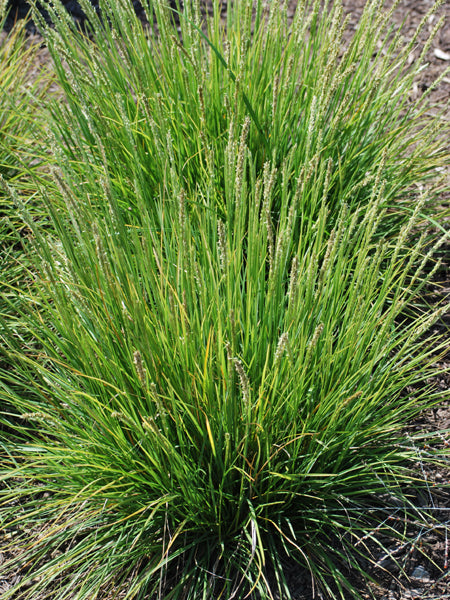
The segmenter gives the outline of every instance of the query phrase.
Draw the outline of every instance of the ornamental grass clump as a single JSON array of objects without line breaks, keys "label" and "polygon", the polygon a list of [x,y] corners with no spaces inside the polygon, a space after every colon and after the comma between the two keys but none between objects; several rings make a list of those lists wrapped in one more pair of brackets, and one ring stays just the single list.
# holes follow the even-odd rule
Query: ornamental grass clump
[{"label": "ornamental grass clump", "polygon": [[50,159],[45,140],[45,130],[48,125],[45,103],[50,97],[51,75],[49,69],[42,65],[41,54],[38,42],[26,38],[26,20],[19,21],[7,34],[3,29],[7,16],[6,5],[0,4],[0,187],[0,245],[3,261],[17,246],[18,237],[23,233],[24,222],[20,217],[5,184],[14,184],[16,191],[33,212],[34,217],[38,218],[40,207],[33,202],[33,196],[36,192],[39,181],[44,181],[43,176]]},{"label": "ornamental grass clump", "polygon": [[[106,161],[110,179],[123,207],[137,212],[136,196],[151,205],[162,189],[175,194],[168,177],[167,136],[171,135],[173,152],[171,163],[187,191],[208,194],[223,213],[234,208],[226,205],[227,185],[235,185],[227,172],[227,163],[233,170],[238,150],[227,146],[230,136],[236,139],[246,115],[250,117],[248,141],[258,176],[268,161],[277,167],[275,211],[280,211],[281,165],[286,166],[285,184],[292,189],[301,170],[330,167],[328,199],[330,210],[337,211],[342,203],[352,208],[369,202],[378,165],[384,163],[386,221],[382,231],[395,233],[409,215],[421,184],[435,185],[435,194],[429,192],[424,214],[433,214],[433,199],[442,191],[439,168],[448,163],[450,126],[441,113],[431,116],[428,92],[414,98],[413,84],[425,67],[426,54],[443,21],[438,19],[423,50],[417,50],[417,38],[438,5],[431,7],[414,36],[406,44],[400,28],[394,32],[390,19],[392,11],[383,10],[380,0],[368,1],[355,31],[350,32],[340,2],[322,4],[319,0],[299,2],[291,24],[283,2],[242,1],[228,3],[226,24],[221,17],[221,0],[213,1],[213,15],[203,20],[198,0],[185,2],[182,11],[177,2],[145,1],[148,26],[144,27],[127,1],[102,2],[96,13],[88,0],[80,0],[88,18],[85,34],[80,32],[58,0],[47,7],[55,26],[41,24],[67,101],[56,110],[55,134],[61,147],[62,157],[81,178],[86,165],[101,172]],[[304,212],[316,219],[321,200],[304,193]]]},{"label": "ornamental grass clump", "polygon": [[[0,177],[9,182],[15,182],[17,190],[20,186],[23,196],[30,196],[36,189],[36,182],[29,179],[32,171],[36,178],[44,161],[48,162],[49,156],[43,156],[44,136],[44,127],[48,124],[45,114],[44,99],[49,97],[51,78],[49,70],[41,64],[39,44],[26,38],[26,23],[23,19],[17,23],[9,33],[3,32],[0,41]],[[0,208],[2,215],[6,212],[11,213],[8,209],[10,202],[6,197],[4,189],[0,189]],[[2,32],[7,14],[2,14],[0,9],[0,32]]]},{"label": "ornamental grass clump", "polygon": [[434,434],[407,430],[410,421],[442,399],[429,381],[445,348],[444,339],[423,336],[449,307],[425,311],[416,302],[440,266],[433,258],[443,239],[431,239],[422,225],[437,190],[418,193],[413,184],[432,180],[447,156],[439,135],[449,127],[439,116],[427,118],[426,101],[408,104],[405,97],[417,67],[409,66],[396,35],[375,52],[371,37],[390,19],[371,2],[349,47],[336,50],[341,40],[339,6],[322,13],[317,3],[299,8],[289,35],[280,6],[266,17],[261,3],[245,2],[230,8],[226,30],[219,20],[220,2],[205,27],[194,2],[186,2],[178,31],[166,6],[157,1],[147,6],[151,25],[154,11],[158,31],[144,29],[127,4],[101,5],[101,22],[87,3],[83,5],[91,21],[90,37],[80,32],[58,6],[48,8],[56,28],[44,28],[66,102],[53,103],[50,124],[53,167],[49,184],[40,186],[37,195],[49,218],[38,220],[13,185],[3,186],[30,234],[24,242],[33,286],[11,286],[10,310],[0,314],[0,360],[10,367],[0,375],[0,400],[2,404],[0,517],[2,526],[0,577],[9,581],[3,600],[190,599],[295,597],[289,574],[301,567],[328,598],[358,597],[357,581],[386,554],[389,539],[408,546],[419,541],[407,523],[434,525],[418,493],[430,491],[416,464],[444,464],[447,455],[434,451]]},{"label": "ornamental grass clump", "polygon": [[[285,570],[300,564],[331,599],[357,593],[351,572],[362,575],[384,550],[386,536],[411,544],[400,521],[431,522],[416,505],[413,490],[424,488],[414,464],[445,460],[422,444],[432,442],[432,434],[405,432],[405,425],[440,398],[427,381],[443,343],[432,350],[422,335],[449,307],[411,319],[403,316],[438,265],[425,276],[418,268],[428,266],[426,242],[404,249],[411,220],[396,241],[378,241],[385,214],[381,181],[364,209],[339,208],[331,235],[327,235],[328,211],[325,199],[315,222],[304,216],[302,193],[276,195],[274,166],[268,162],[258,177],[252,153],[241,135],[240,160],[231,189],[247,191],[225,199],[235,210],[224,217],[211,199],[180,187],[178,197],[162,194],[149,206],[138,196],[140,225],[130,226],[111,188],[86,169],[89,186],[69,187],[58,181],[69,216],[48,197],[53,236],[33,224],[38,290],[24,299],[29,335],[39,346],[24,343],[7,327],[2,327],[2,356],[14,367],[2,377],[0,396],[17,424],[15,434],[2,435],[1,520],[10,537],[3,541],[0,574],[19,573],[19,580],[3,593],[4,599],[198,598],[291,597]],[[329,183],[324,172],[310,185],[321,189],[324,200]],[[270,219],[275,202],[281,215],[276,224]],[[89,195],[96,184],[95,204]],[[15,392],[28,385],[29,394]]]},{"label": "ornamental grass clump", "polygon": [[[49,88],[52,79],[47,69],[38,67],[40,52],[38,44],[26,38],[25,21],[17,23],[9,33],[2,32],[6,17],[6,4],[0,3],[0,263],[1,267],[0,280],[0,316],[6,313],[10,315],[14,314],[14,304],[19,300],[14,291],[14,286],[25,286],[29,284],[30,277],[26,269],[27,259],[21,248],[21,239],[27,235],[27,231],[8,190],[8,184],[14,184],[16,193],[27,206],[35,219],[43,219],[41,201],[34,202],[39,180],[43,180],[43,176],[51,157],[44,150],[44,130],[48,120],[45,113],[44,99],[50,96]],[[9,367],[0,361],[0,370]]]}]

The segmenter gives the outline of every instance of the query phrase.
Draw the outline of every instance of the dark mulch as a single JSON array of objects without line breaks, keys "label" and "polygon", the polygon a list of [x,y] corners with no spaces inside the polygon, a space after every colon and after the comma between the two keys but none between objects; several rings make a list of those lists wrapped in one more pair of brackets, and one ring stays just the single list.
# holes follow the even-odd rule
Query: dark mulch
[{"label": "dark mulch", "polygon": [[[25,19],[29,14],[31,7],[30,3],[26,0],[9,0],[9,13],[5,23],[5,30],[10,31],[17,19]],[[82,24],[85,19],[85,15],[78,1],[76,0],[62,0],[63,5],[72,16],[75,21]],[[137,0],[132,0],[133,6],[135,7],[136,13],[144,18],[144,12],[141,3]],[[27,22],[27,29],[30,34],[34,34],[38,33],[37,29],[32,19]],[[50,21],[48,13],[38,1],[37,6],[47,21]],[[99,5],[98,0],[92,0],[92,4],[97,10]]]}]

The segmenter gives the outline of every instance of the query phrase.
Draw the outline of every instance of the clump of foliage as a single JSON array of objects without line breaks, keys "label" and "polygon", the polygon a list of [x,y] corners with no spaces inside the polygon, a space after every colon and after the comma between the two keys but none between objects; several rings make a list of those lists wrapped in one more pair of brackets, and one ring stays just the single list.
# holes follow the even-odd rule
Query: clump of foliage
[{"label": "clump of foliage", "polygon": [[[22,187],[22,193],[30,195],[36,188],[36,183],[31,184],[30,177],[26,177],[32,170],[37,174],[38,168],[50,157],[43,156],[44,140],[44,126],[47,122],[44,115],[45,98],[48,97],[51,80],[48,69],[39,64],[40,49],[38,42],[26,38],[26,22],[22,20],[8,33],[3,33],[0,42],[0,173],[2,179]],[[4,189],[0,191],[1,211],[7,211],[7,201]],[[0,31],[2,30],[7,14],[0,14]]]},{"label": "clump of foliage", "polygon": [[364,575],[387,536],[409,544],[404,520],[427,521],[411,491],[426,488],[414,465],[445,460],[423,445],[433,441],[433,434],[404,433],[406,424],[441,399],[428,382],[445,341],[422,336],[449,307],[419,313],[415,301],[440,265],[432,260],[441,241],[416,236],[434,193],[417,198],[412,181],[425,183],[447,157],[438,131],[439,115],[428,121],[422,101],[408,106],[405,95],[415,74],[398,36],[382,38],[383,54],[370,45],[390,19],[375,2],[368,4],[352,42],[341,48],[343,22],[339,6],[321,13],[318,3],[300,5],[289,33],[279,4],[266,16],[261,3],[248,0],[230,9],[226,28],[221,26],[219,1],[208,24],[202,24],[195,2],[186,2],[178,33],[161,1],[146,5],[151,24],[155,13],[158,33],[144,29],[127,4],[101,5],[101,22],[86,3],[93,36],[82,34],[60,8],[50,9],[56,28],[44,30],[67,102],[53,107],[54,185],[40,191],[50,224],[37,222],[11,188],[32,237],[28,251],[36,281],[29,291],[16,289],[25,336],[16,335],[16,320],[4,316],[0,322],[1,356],[11,367],[0,379],[0,400],[8,406],[3,423],[17,422],[16,432],[2,435],[0,517],[13,538],[2,543],[5,559],[0,574],[20,572],[20,580],[3,594],[6,599],[200,598],[290,598],[289,566],[300,564],[330,598],[359,594],[349,573]]},{"label": "clump of foliage", "polygon": [[[27,259],[21,247],[21,239],[29,233],[8,190],[8,185],[14,185],[17,194],[33,213],[33,218],[42,218],[42,202],[35,203],[34,198],[39,182],[42,178],[50,160],[50,155],[45,150],[44,138],[47,119],[45,115],[45,99],[49,97],[50,75],[46,69],[38,71],[37,67],[40,50],[38,44],[26,38],[25,21],[17,23],[9,33],[2,33],[0,40],[0,262],[1,266],[0,285],[0,316],[7,314],[14,315],[14,305],[20,300],[14,291],[14,287],[19,285],[24,286],[29,278],[26,272]],[[2,32],[7,14],[0,8],[0,32]],[[1,369],[9,366],[0,363]]]},{"label": "clump of foliage", "polygon": [[[404,493],[407,485],[420,486],[412,464],[417,461],[420,436],[404,437],[404,424],[438,400],[426,384],[422,393],[405,395],[405,388],[428,378],[434,358],[422,334],[443,311],[402,324],[402,313],[426,280],[414,265],[424,251],[420,246],[404,254],[405,229],[396,244],[378,242],[375,234],[382,218],[381,197],[375,193],[368,210],[340,211],[330,238],[326,239],[327,212],[325,204],[314,224],[301,213],[302,198],[284,197],[278,229],[272,232],[273,173],[269,165],[253,185],[238,171],[248,191],[246,202],[235,199],[234,219],[224,221],[202,197],[159,198],[152,207],[140,206],[141,226],[130,228],[109,196],[97,196],[105,210],[93,212],[87,197],[65,198],[72,211],[71,228],[53,212],[58,245],[36,235],[41,264],[40,294],[29,300],[37,308],[28,317],[30,332],[43,344],[39,350],[9,341],[8,360],[16,366],[1,392],[24,422],[17,430],[28,442],[10,445],[3,462],[8,471],[2,516],[15,530],[13,545],[24,549],[5,568],[27,566],[23,581],[4,597],[31,598],[47,593],[54,598],[101,598],[106,591],[121,590],[127,598],[150,597],[160,589],[162,597],[242,596],[254,587],[266,598],[268,591],[267,568],[274,571],[281,592],[286,557],[310,569],[314,579],[326,589],[332,576],[340,589],[351,588],[344,567],[360,570],[366,540],[384,518],[382,533],[402,537],[385,517],[399,514],[398,506],[418,520],[420,513]],[[14,394],[14,388],[27,381],[30,395]],[[21,497],[20,512],[7,502]]]},{"label": "clump of foliage", "polygon": [[[237,139],[246,115],[251,117],[247,141],[258,175],[268,160],[278,168],[276,189],[281,189],[281,164],[285,169],[285,186],[294,190],[303,169],[309,175],[330,166],[328,202],[332,212],[345,203],[352,208],[369,201],[379,163],[383,163],[384,203],[391,210],[384,231],[398,231],[398,225],[410,215],[411,196],[417,195],[418,186],[438,179],[438,169],[448,160],[448,125],[439,117],[428,116],[429,92],[412,101],[413,81],[424,68],[426,52],[443,21],[439,19],[422,53],[411,65],[409,58],[432,11],[425,16],[415,35],[406,45],[401,30],[392,31],[390,17],[393,11],[383,11],[379,0],[368,2],[356,31],[349,38],[341,4],[306,0],[299,3],[291,24],[283,2],[229,2],[226,24],[221,19],[221,1],[214,0],[214,15],[203,22],[198,1],[186,1],[182,15],[174,12],[167,2],[145,2],[149,22],[157,24],[145,30],[126,0],[100,4],[100,13],[95,12],[87,0],[81,2],[89,18],[91,35],[82,35],[58,2],[49,11],[55,23],[54,29],[42,24],[67,101],[57,113],[57,135],[61,142],[61,161],[68,161],[82,178],[86,163],[101,173],[105,167],[122,206],[137,211],[137,196],[151,204],[163,187],[169,194],[178,192],[170,187],[167,139],[170,135],[173,158],[169,168],[175,169],[187,191],[198,190],[212,197],[223,213],[234,208],[226,205],[227,186],[232,186],[237,150],[228,146],[229,138]],[[321,202],[305,192],[303,211],[315,219]],[[274,208],[278,212],[281,200],[278,193]],[[177,31],[174,26],[174,13],[180,23]]]}]

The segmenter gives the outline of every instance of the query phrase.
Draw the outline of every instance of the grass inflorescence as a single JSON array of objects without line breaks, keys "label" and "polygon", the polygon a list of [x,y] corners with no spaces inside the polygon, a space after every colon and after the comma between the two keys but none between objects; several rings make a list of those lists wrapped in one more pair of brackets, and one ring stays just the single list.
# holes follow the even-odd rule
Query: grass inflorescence
[{"label": "grass inflorescence", "polygon": [[406,45],[389,29],[390,15],[375,2],[368,3],[354,37],[344,46],[345,20],[338,2],[323,12],[318,2],[300,4],[289,27],[282,3],[240,2],[230,6],[226,24],[220,20],[220,2],[214,2],[214,15],[204,22],[197,2],[187,2],[175,28],[172,10],[159,1],[146,4],[150,27],[144,28],[127,3],[101,4],[101,18],[84,2],[91,30],[81,33],[57,5],[47,7],[56,26],[42,25],[64,98],[53,102],[49,118],[52,180],[37,193],[49,219],[38,220],[10,186],[10,194],[31,234],[25,246],[34,284],[24,291],[15,286],[14,314],[0,314],[1,359],[10,366],[0,377],[0,399],[3,404],[1,519],[10,535],[1,544],[6,556],[0,574],[19,572],[21,578],[4,593],[4,599],[205,598],[290,598],[289,572],[298,563],[329,598],[359,597],[354,575],[364,577],[389,537],[408,543],[407,530],[398,523],[429,521],[414,495],[429,484],[417,471],[416,463],[445,463],[446,457],[432,450],[434,434],[406,432],[407,424],[442,399],[430,381],[445,346],[444,338],[423,336],[449,307],[424,311],[417,303],[439,266],[434,254],[443,240],[427,234],[426,217],[436,220],[435,198],[442,185],[438,169],[449,161],[444,139],[449,127],[441,115],[428,116],[426,99],[408,101],[408,90],[421,67],[406,60],[416,40]]}]

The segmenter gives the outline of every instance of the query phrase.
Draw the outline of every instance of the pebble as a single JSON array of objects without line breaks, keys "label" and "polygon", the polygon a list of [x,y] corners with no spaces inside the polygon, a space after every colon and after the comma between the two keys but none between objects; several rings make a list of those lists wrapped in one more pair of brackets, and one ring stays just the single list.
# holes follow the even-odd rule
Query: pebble
[{"label": "pebble", "polygon": [[411,577],[425,581],[429,581],[430,579],[430,575],[426,569],[421,565],[418,565],[413,571],[411,575]]}]

